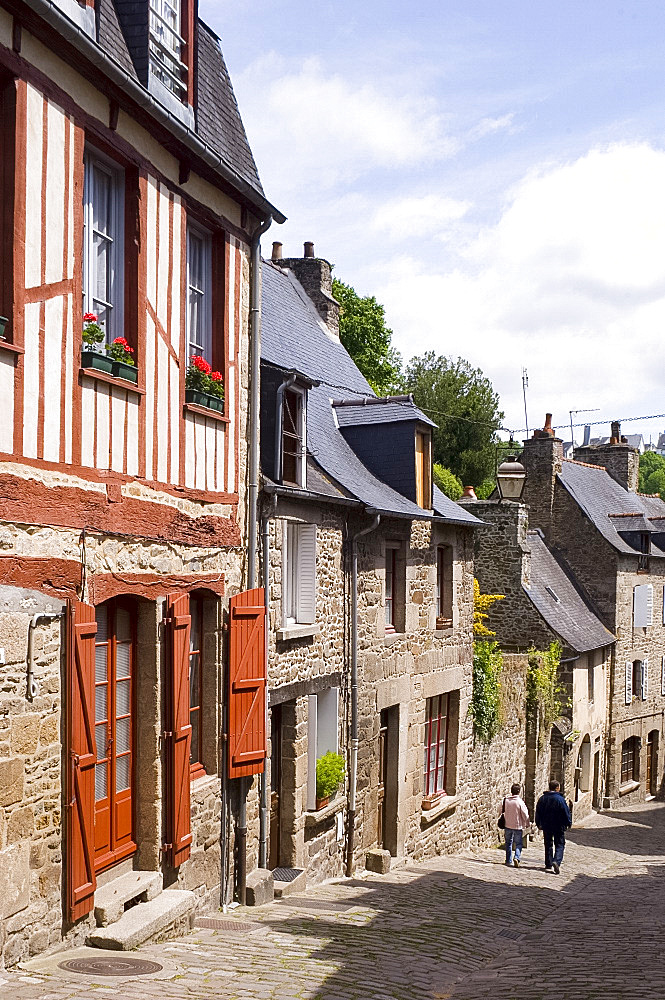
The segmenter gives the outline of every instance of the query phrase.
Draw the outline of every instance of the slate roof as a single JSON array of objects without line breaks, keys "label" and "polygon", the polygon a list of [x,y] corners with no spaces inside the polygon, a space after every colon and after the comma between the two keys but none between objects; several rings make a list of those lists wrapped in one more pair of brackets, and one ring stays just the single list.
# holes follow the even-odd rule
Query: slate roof
[{"label": "slate roof", "polygon": [[131,76],[138,82],[138,77],[123,33],[118,19],[118,15],[113,0],[99,0],[98,42],[107,54],[112,58]]},{"label": "slate roof", "polygon": [[[621,537],[620,532],[634,530],[630,525],[640,523],[637,519],[640,515],[648,517],[665,517],[665,503],[659,498],[642,496],[627,490],[609,475],[604,468],[586,465],[565,459],[558,479],[591,521],[616,550],[628,554],[635,555],[637,550]],[[619,517],[611,515],[630,514],[636,517]],[[658,558],[664,553],[654,552]]]},{"label": "slate roof", "polygon": [[[373,476],[346,442],[335,421],[332,399],[372,396],[372,390],[338,339],[328,331],[303,288],[291,272],[265,260],[263,264],[262,317],[262,360],[284,369],[296,369],[320,384],[307,392],[307,446],[309,454],[327,475],[346,492],[368,507],[389,515],[428,520],[432,515]],[[474,526],[481,522],[446,498],[438,501],[435,496],[435,514],[446,521]]]},{"label": "slate roof", "polygon": [[340,427],[394,423],[412,421],[426,424],[432,427],[437,425],[421,411],[409,397],[378,397],[370,396],[363,399],[361,403],[349,405],[353,401],[341,400],[334,400],[334,405],[337,422]]},{"label": "slate roof", "polygon": [[614,643],[615,637],[600,621],[586,603],[554,556],[547,547],[540,530],[528,530],[528,541],[531,552],[531,587],[523,587],[524,591],[538,612],[548,625],[570,649],[581,653]]},{"label": "slate roof", "polygon": [[[624,435],[626,438],[626,443],[631,447],[641,451],[644,451],[644,440],[642,434],[630,434]],[[592,446],[605,445],[609,444],[610,440],[609,436],[591,438],[588,444]]]}]

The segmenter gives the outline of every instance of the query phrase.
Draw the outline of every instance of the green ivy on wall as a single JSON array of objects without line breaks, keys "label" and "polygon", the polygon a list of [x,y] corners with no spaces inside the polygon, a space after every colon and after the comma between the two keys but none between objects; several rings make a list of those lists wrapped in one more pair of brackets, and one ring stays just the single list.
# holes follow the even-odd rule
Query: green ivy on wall
[{"label": "green ivy on wall", "polygon": [[473,721],[474,739],[482,743],[489,744],[502,726],[501,709],[500,679],[503,662],[502,653],[496,641],[481,640],[474,643],[472,696],[469,711]]},{"label": "green ivy on wall", "polygon": [[538,750],[542,750],[549,736],[553,724],[560,715],[565,706],[563,686],[559,682],[559,668],[561,660],[562,648],[560,643],[554,641],[547,650],[539,651],[532,648],[529,652],[527,678],[527,717],[538,724]]}]

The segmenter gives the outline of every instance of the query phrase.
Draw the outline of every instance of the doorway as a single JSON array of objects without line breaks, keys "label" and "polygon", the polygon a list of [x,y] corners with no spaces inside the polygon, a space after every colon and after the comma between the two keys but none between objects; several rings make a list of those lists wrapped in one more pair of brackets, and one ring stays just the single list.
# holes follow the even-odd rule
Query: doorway
[{"label": "doorway", "polygon": [[378,755],[379,769],[377,795],[377,828],[376,837],[378,846],[390,852],[392,856],[397,856],[397,788],[398,756],[399,706],[392,706],[380,712]]},{"label": "doorway", "polygon": [[646,749],[646,792],[647,796],[655,796],[657,791],[657,765],[658,743],[658,730],[653,730],[648,735]]},{"label": "doorway", "polygon": [[116,599],[95,608],[97,631],[95,639],[95,740],[97,760],[95,767],[95,808],[94,823],[95,869],[99,873],[134,853],[136,849],[133,830],[134,682],[136,639],[136,616],[133,601]]},{"label": "doorway", "polygon": [[281,855],[281,815],[280,811],[282,760],[282,705],[275,705],[271,710],[271,740],[270,773],[271,786],[270,805],[269,858],[269,867],[271,871],[280,865]]},{"label": "doorway", "polygon": [[594,753],[593,768],[593,795],[592,804],[594,809],[600,809],[600,752],[599,750]]}]

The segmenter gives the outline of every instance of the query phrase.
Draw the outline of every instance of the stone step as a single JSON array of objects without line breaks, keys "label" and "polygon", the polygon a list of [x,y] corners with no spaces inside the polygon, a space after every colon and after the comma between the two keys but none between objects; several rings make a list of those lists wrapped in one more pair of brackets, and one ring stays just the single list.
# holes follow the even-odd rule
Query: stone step
[{"label": "stone step", "polygon": [[292,881],[284,881],[274,878],[273,886],[275,898],[281,898],[305,891],[307,887],[306,875],[306,871],[302,870]]},{"label": "stone step", "polygon": [[140,903],[124,912],[120,919],[110,926],[98,928],[89,935],[87,943],[92,946],[104,949],[126,951],[131,950],[148,941],[159,939],[191,929],[197,898],[194,892],[184,890],[164,890],[149,902]]},{"label": "stone step", "polygon": [[148,871],[132,871],[107,883],[96,890],[94,912],[97,925],[101,927],[106,926],[120,919],[127,903],[139,902],[148,902],[161,893],[163,881],[161,873]]}]

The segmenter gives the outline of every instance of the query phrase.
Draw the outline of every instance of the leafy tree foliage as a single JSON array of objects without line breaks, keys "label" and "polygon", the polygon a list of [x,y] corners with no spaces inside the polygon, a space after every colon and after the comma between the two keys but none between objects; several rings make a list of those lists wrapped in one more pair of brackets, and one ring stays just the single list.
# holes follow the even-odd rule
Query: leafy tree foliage
[{"label": "leafy tree foliage", "polygon": [[377,395],[388,395],[399,390],[401,357],[391,346],[392,331],[386,326],[384,307],[372,296],[360,297],[353,288],[337,279],[333,279],[333,294],[340,304],[340,340]]},{"label": "leafy tree foliage", "polygon": [[481,371],[460,358],[454,359],[429,352],[411,360],[406,367],[403,378],[404,390],[413,394],[415,402],[439,425],[433,436],[433,457],[435,461],[451,471],[466,484],[477,487],[494,474],[496,430],[503,420],[503,412],[499,410],[499,399],[490,382]]},{"label": "leafy tree foliage", "polygon": [[453,501],[459,500],[463,493],[463,487],[461,482],[458,477],[448,469],[437,463],[433,463],[433,479],[435,483],[442,492]]},{"label": "leafy tree foliage", "polygon": [[500,679],[503,662],[503,655],[496,641],[480,640],[473,643],[473,653],[472,695],[469,710],[473,723],[474,739],[488,745],[500,729],[502,724]]},{"label": "leafy tree foliage", "polygon": [[665,457],[651,451],[646,451],[640,456],[639,477],[639,492],[650,494],[660,493],[661,498],[665,499]]}]

